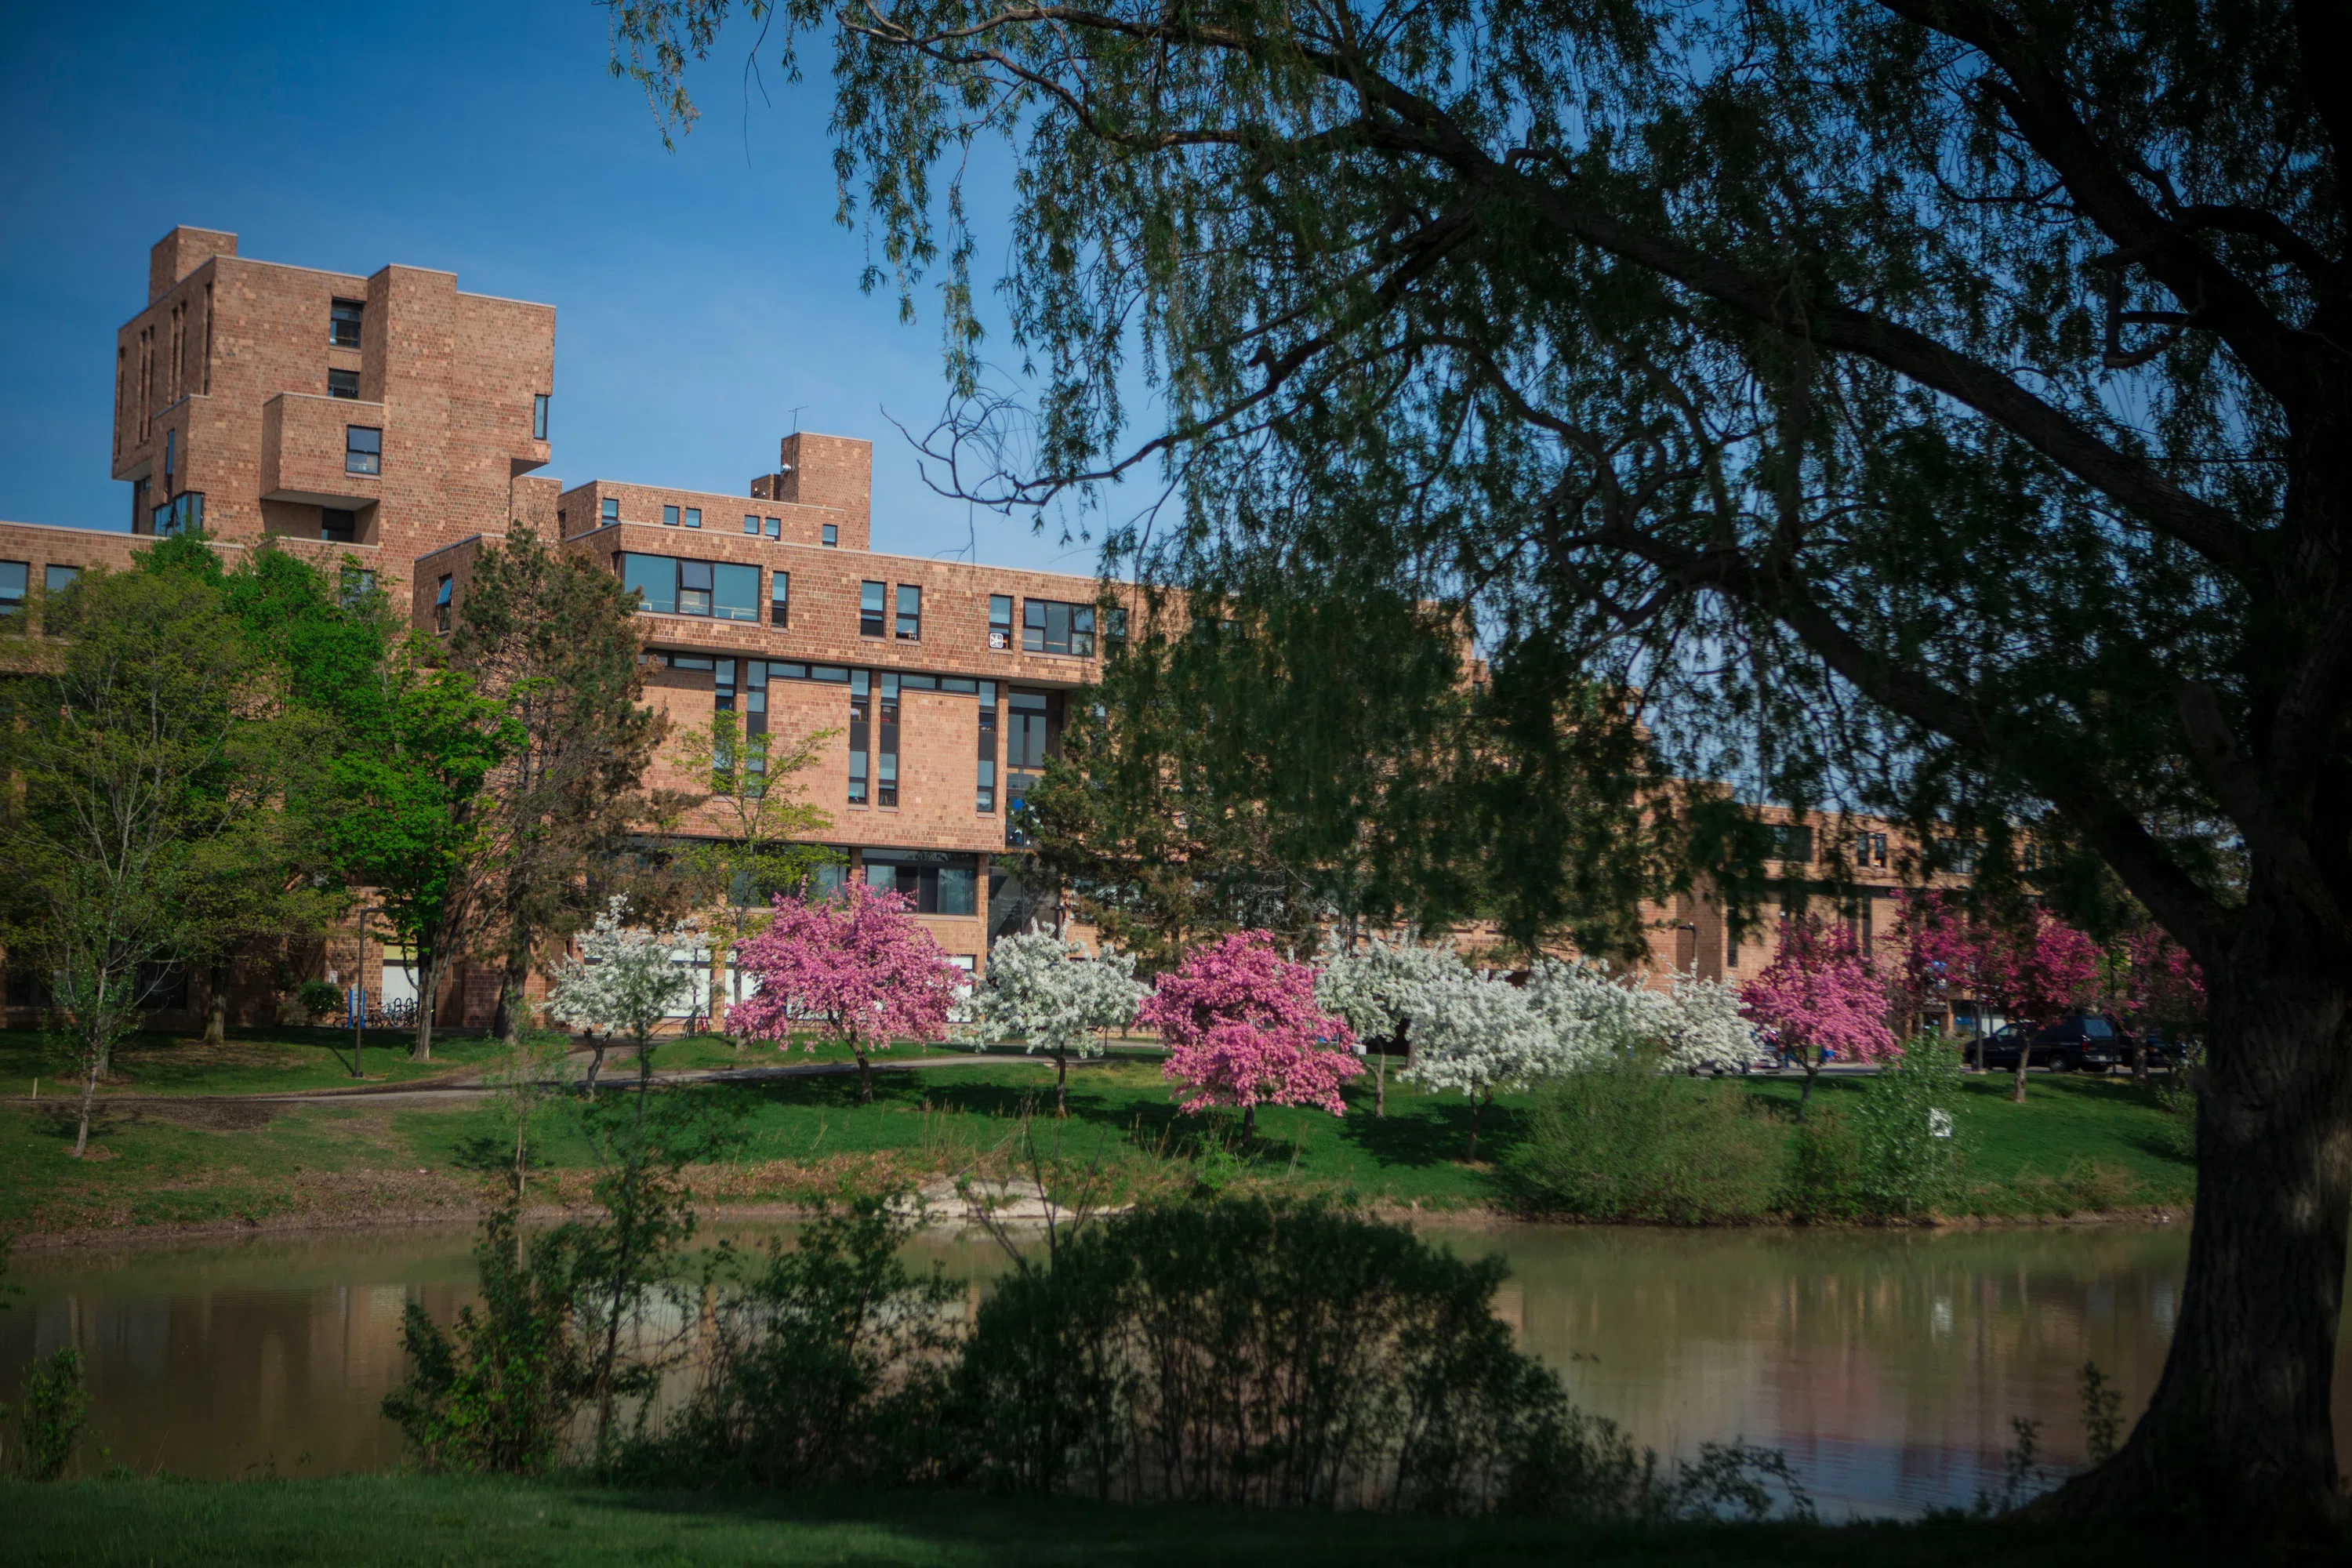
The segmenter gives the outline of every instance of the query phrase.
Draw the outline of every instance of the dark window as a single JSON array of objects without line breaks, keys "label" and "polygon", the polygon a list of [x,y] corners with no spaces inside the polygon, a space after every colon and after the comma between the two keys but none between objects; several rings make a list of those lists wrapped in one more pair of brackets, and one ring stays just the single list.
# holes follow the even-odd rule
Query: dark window
[{"label": "dark window", "polygon": [[765,520],[765,537],[771,540],[781,540],[781,519],[768,516]]},{"label": "dark window", "polygon": [[755,536],[760,532],[760,517],[756,514],[744,514],[743,519],[743,533]]},{"label": "dark window", "polygon": [[166,481],[167,492],[170,488],[170,483],[175,473],[176,453],[176,428],[166,432],[163,471]]},{"label": "dark window", "polygon": [[919,585],[898,584],[896,590],[896,637],[898,640],[920,640],[921,591]]},{"label": "dark window", "polygon": [[665,505],[663,509],[663,526],[675,527],[678,525],[679,510],[676,505]]},{"label": "dark window", "polygon": [[382,432],[380,428],[352,426],[347,427],[346,456],[346,472],[371,475],[381,473],[382,464]]},{"label": "dark window", "polygon": [[790,580],[788,572],[777,571],[771,574],[771,625],[779,627],[789,626]]},{"label": "dark window", "polygon": [[713,582],[713,563],[680,559],[677,563],[678,585],[677,614],[709,616],[711,612],[711,599]]},{"label": "dark window", "polygon": [[880,582],[867,581],[861,584],[859,632],[862,637],[877,638],[885,636],[885,617],[887,584]]},{"label": "dark window", "polygon": [[969,916],[976,913],[977,860],[973,856],[943,852],[894,850],[866,852],[864,872],[867,886],[877,891],[900,893],[913,913]]},{"label": "dark window", "polygon": [[865,670],[851,672],[850,721],[848,728],[848,763],[847,799],[850,805],[863,805],[868,803],[868,768],[871,736],[870,678]]},{"label": "dark window", "polygon": [[356,542],[358,523],[356,510],[330,508],[320,508],[320,536],[321,541],[349,542]]},{"label": "dark window", "polygon": [[975,809],[980,813],[993,813],[996,802],[998,719],[996,683],[991,681],[978,682],[978,746]]},{"label": "dark window", "polygon": [[534,395],[532,415],[532,439],[543,441],[548,439],[551,395]]},{"label": "dark window", "polygon": [[203,492],[183,492],[165,504],[152,509],[152,529],[158,536],[189,530],[199,530],[203,527],[205,498]]},{"label": "dark window", "polygon": [[755,566],[632,553],[621,557],[624,586],[640,592],[642,611],[699,616],[756,624],[759,569]]},{"label": "dark window", "polygon": [[898,806],[898,769],[899,750],[900,706],[899,679],[896,674],[885,673],[877,677],[877,726],[875,766],[876,805],[886,807]]},{"label": "dark window", "polygon": [[371,569],[347,568],[341,573],[341,603],[347,607],[355,604],[362,597],[375,590],[375,574]]},{"label": "dark window", "polygon": [[436,631],[446,633],[451,629],[453,586],[453,576],[445,574],[438,578],[435,602],[435,614]]},{"label": "dark window", "polygon": [[1090,657],[1094,650],[1095,613],[1092,606],[1049,601],[1027,600],[1024,605],[1024,651]]},{"label": "dark window", "polygon": [[821,538],[823,545],[826,547],[838,547],[838,525],[828,523],[823,525]]},{"label": "dark window", "polygon": [[1783,824],[1772,827],[1773,858],[1787,863],[1811,863],[1813,858],[1812,830],[1808,825]]},{"label": "dark window", "polygon": [[1128,638],[1128,611],[1122,606],[1111,606],[1102,611],[1102,638],[1106,656],[1124,651]]},{"label": "dark window", "polygon": [[601,498],[600,502],[600,516],[602,521],[607,522],[617,522],[620,519],[619,502],[617,498]]},{"label": "dark window", "polygon": [[335,398],[355,400],[359,397],[359,373],[353,370],[331,368],[327,374],[329,396]]},{"label": "dark window", "polygon": [[677,565],[674,558],[634,553],[627,553],[621,556],[624,588],[636,591],[640,596],[640,609],[646,613],[677,614]]},{"label": "dark window", "polygon": [[1047,700],[1043,693],[1014,691],[1008,698],[1005,767],[1013,771],[1034,771],[1042,769],[1046,759],[1048,745]]},{"label": "dark window", "polygon": [[330,342],[334,346],[356,348],[361,346],[364,308],[363,301],[338,299],[331,304]]},{"label": "dark window", "polygon": [[0,561],[0,616],[20,613],[27,593],[29,579],[29,562]]},{"label": "dark window", "polygon": [[683,520],[685,528],[699,530],[702,526],[702,514],[699,509],[688,508],[684,510]]},{"label": "dark window", "polygon": [[989,602],[988,647],[992,650],[1010,650],[1013,647],[1013,598],[1008,595],[991,595]]},{"label": "dark window", "polygon": [[45,567],[44,581],[45,591],[49,594],[60,593],[70,587],[81,575],[81,569],[74,566],[51,564]]}]

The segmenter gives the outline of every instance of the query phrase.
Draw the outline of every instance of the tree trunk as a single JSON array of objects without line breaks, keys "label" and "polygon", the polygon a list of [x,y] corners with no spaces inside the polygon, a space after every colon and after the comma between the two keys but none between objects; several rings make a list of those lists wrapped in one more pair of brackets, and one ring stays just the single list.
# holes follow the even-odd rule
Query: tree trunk
[{"label": "tree trunk", "polygon": [[594,1090],[598,1075],[603,1065],[606,1047],[605,1041],[592,1031],[588,1037],[592,1052],[592,1058],[584,1081],[584,1087],[591,1094]]},{"label": "tree trunk", "polygon": [[1066,1049],[1056,1049],[1056,1118],[1066,1118],[1066,1079],[1067,1057]]},{"label": "tree trunk", "polygon": [[873,1097],[871,1069],[868,1057],[861,1045],[853,1045],[859,1073],[858,1104],[871,1103]]},{"label": "tree trunk", "polygon": [[509,1049],[520,1047],[522,1021],[528,1012],[525,995],[530,968],[528,945],[518,951],[510,948],[506,958],[494,1027],[497,1035]]},{"label": "tree trunk", "polygon": [[1801,1097],[1799,1121],[1803,1121],[1807,1118],[1810,1103],[1820,1065],[1818,1051],[1807,1047],[1800,1055],[1800,1061],[1805,1074]]},{"label": "tree trunk", "polygon": [[101,1068],[94,1056],[85,1079],[85,1086],[80,1104],[79,1128],[72,1156],[79,1159],[86,1157],[89,1127],[96,1087]]},{"label": "tree trunk", "polygon": [[2030,1033],[2021,1040],[2019,1059],[2015,1071],[2011,1098],[2013,1103],[2021,1105],[2027,1102],[2026,1078],[2032,1054],[2032,1037]]},{"label": "tree trunk", "polygon": [[2305,1535],[2340,1527],[2342,1511],[2331,1418],[2331,1394],[2352,1206],[2352,980],[2298,911],[2264,898],[2258,879],[2230,965],[2210,975],[2213,1025],[2197,1122],[2197,1184],[2189,1257],[2179,1315],[2156,1392],[2129,1440],[2113,1458],[2032,1506],[2043,1517],[2147,1517],[2192,1511],[2255,1522],[2267,1534]]},{"label": "tree trunk", "polygon": [[207,1016],[203,1043],[208,1046],[225,1045],[225,1037],[228,965],[225,960],[215,960],[207,968]]},{"label": "tree trunk", "polygon": [[1477,1092],[1473,1091],[1471,1098],[1471,1117],[1467,1147],[1465,1154],[1465,1163],[1475,1164],[1476,1158],[1478,1126],[1483,1102]]},{"label": "tree trunk", "polygon": [[1242,1137],[1245,1146],[1255,1139],[1255,1101],[1244,1106],[1244,1113],[1242,1130]]},{"label": "tree trunk", "polygon": [[412,1059],[422,1062],[430,1060],[434,1016],[437,1003],[440,955],[435,952],[421,949],[417,961],[417,1016]]}]

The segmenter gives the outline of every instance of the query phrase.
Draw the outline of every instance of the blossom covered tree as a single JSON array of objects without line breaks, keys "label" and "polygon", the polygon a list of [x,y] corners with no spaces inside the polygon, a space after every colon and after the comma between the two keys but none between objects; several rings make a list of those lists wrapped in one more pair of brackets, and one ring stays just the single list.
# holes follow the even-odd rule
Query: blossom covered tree
[{"label": "blossom covered tree", "polygon": [[759,990],[728,1009],[726,1027],[749,1038],[774,1040],[786,1048],[795,1029],[848,1046],[858,1063],[860,1104],[873,1100],[870,1056],[901,1039],[941,1039],[964,973],[943,956],[930,934],[910,917],[904,897],[851,881],[839,898],[818,900],[779,895],[767,928],[743,943],[740,960]]},{"label": "blossom covered tree", "polygon": [[[2200,1034],[2206,1026],[2209,1003],[2202,968],[2168,933],[2150,921],[2129,930],[2122,941],[2125,963],[2122,990],[2125,1007],[2143,1041],[2149,1027],[2162,1029],[2168,1040],[2176,1044],[2187,1036]],[[2135,1078],[2146,1079],[2145,1051],[2136,1056]]]},{"label": "blossom covered tree", "polygon": [[1029,1052],[1047,1051],[1056,1062],[1056,1115],[1066,1115],[1066,1071],[1070,1057],[1101,1054],[1100,1031],[1129,1024],[1150,989],[1133,978],[1134,957],[1106,945],[1091,955],[1082,943],[1037,930],[1002,938],[990,950],[986,984],[976,992],[965,1010],[965,1026],[993,1037],[1020,1037]]},{"label": "blossom covered tree", "polygon": [[1372,935],[1361,947],[1345,947],[1335,939],[1328,944],[1315,984],[1316,1001],[1325,1011],[1345,1022],[1360,1043],[1385,1047],[1375,1053],[1374,1115],[1378,1119],[1385,1115],[1385,1072],[1387,1058],[1400,1048],[1412,1059],[1412,1016],[1432,986],[1446,983],[1463,966],[1451,943],[1422,944],[1407,933],[1394,942]]},{"label": "blossom covered tree", "polygon": [[1471,1116],[1465,1161],[1475,1162],[1480,1115],[1497,1091],[1519,1090],[1533,1079],[1566,1070],[1576,1057],[1570,1043],[1581,1036],[1562,1030],[1559,1020],[1540,1010],[1528,992],[1499,977],[1480,974],[1456,960],[1449,972],[1421,988],[1413,998],[1411,1020],[1416,1042],[1414,1058],[1405,1074],[1433,1091],[1461,1091],[1470,1099]]},{"label": "blossom covered tree", "polygon": [[650,1037],[675,1005],[693,995],[693,972],[676,959],[681,950],[690,954],[703,939],[699,928],[690,923],[657,929],[628,927],[626,895],[615,895],[580,941],[582,956],[562,965],[547,1005],[551,1016],[588,1032],[593,1053],[584,1085],[593,1092],[610,1037],[616,1035],[631,1039],[636,1049],[641,1093],[650,1076]]},{"label": "blossom covered tree", "polygon": [[[1980,916],[1969,923],[1979,999],[1998,1006],[2011,1021],[2031,1031],[2053,1022],[2068,1012],[2094,1005],[2101,967],[2099,949],[2088,935],[2033,905],[2014,920],[1998,921]],[[2021,1045],[2011,1096],[2015,1103],[2024,1104],[2031,1050]]]},{"label": "blossom covered tree", "polygon": [[1676,1071],[1725,1070],[1744,1065],[1755,1048],[1754,1032],[1743,1016],[1746,1005],[1735,988],[1688,973],[1674,974],[1665,990],[1655,989],[1644,973],[1613,974],[1603,965],[1544,959],[1533,965],[1528,983],[1530,1003],[1556,1031],[1560,1071],[1640,1053],[1654,1053],[1660,1068]]},{"label": "blossom covered tree", "polygon": [[1139,1021],[1159,1030],[1171,1049],[1162,1077],[1185,1086],[1180,1105],[1189,1113],[1222,1104],[1242,1109],[1244,1138],[1253,1136],[1257,1104],[1316,1105],[1337,1115],[1345,1113],[1339,1086],[1361,1072],[1349,1025],[1317,1006],[1312,967],[1282,958],[1269,931],[1246,930],[1196,950],[1177,968],[1163,974],[1137,1014]]},{"label": "blossom covered tree", "polygon": [[1738,991],[1757,1026],[1780,1049],[1798,1052],[1805,1075],[1800,1115],[1809,1105],[1824,1049],[1864,1062],[1887,1059],[1896,1053],[1896,1042],[1885,1021],[1888,993],[1850,930],[1842,924],[1823,925],[1816,917],[1806,915],[1786,920],[1781,926],[1780,949],[1769,964]]}]

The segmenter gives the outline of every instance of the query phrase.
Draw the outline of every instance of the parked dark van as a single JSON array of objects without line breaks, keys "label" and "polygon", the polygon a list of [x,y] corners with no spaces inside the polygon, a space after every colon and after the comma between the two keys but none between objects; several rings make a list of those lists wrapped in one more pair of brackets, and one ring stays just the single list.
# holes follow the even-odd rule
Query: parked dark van
[{"label": "parked dark van", "polygon": [[2100,1070],[2130,1064],[2136,1042],[2121,1023],[2111,1016],[2077,1013],[2034,1032],[2016,1024],[2004,1026],[1982,1043],[1982,1065],[1989,1069],[2015,1070],[2021,1049],[2030,1051],[2029,1065],[2045,1067],[2056,1071]]}]

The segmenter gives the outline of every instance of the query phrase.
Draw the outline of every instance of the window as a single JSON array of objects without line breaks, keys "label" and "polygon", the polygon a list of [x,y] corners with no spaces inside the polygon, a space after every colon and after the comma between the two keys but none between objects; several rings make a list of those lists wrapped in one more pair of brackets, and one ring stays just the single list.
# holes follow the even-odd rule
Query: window
[{"label": "window", "polygon": [[920,640],[921,591],[919,585],[898,584],[896,590],[896,637],[898,640]]},{"label": "window", "polygon": [[974,856],[944,852],[905,850],[867,850],[865,855],[864,876],[868,887],[879,892],[897,892],[908,900],[908,908],[917,913],[959,916],[976,914],[977,859]]},{"label": "window", "polygon": [[756,514],[744,514],[742,532],[747,535],[756,536],[760,531],[760,517]]},{"label": "window", "polygon": [[663,525],[668,527],[677,527],[679,520],[679,508],[674,505],[665,505],[663,509]]},{"label": "window", "polygon": [[359,373],[353,370],[331,368],[327,374],[328,393],[331,398],[356,400],[359,396]]},{"label": "window", "polygon": [[532,413],[532,439],[544,442],[548,437],[551,395],[534,395]]},{"label": "window", "polygon": [[1937,840],[1938,859],[1942,869],[1959,875],[1973,875],[1977,868],[1979,845],[1973,840],[1948,837]]},{"label": "window", "polygon": [[777,571],[771,574],[771,602],[770,619],[772,626],[778,627],[789,626],[790,580],[788,572]]},{"label": "window", "polygon": [[152,511],[152,527],[158,536],[188,530],[201,530],[203,523],[205,497],[202,492],[184,492]]},{"label": "window", "polygon": [[822,526],[821,537],[823,545],[826,547],[838,547],[838,525],[828,523]]},{"label": "window", "polygon": [[1860,833],[1855,837],[1855,864],[1862,868],[1885,868],[1887,864],[1887,836],[1883,833]]},{"label": "window", "polygon": [[898,805],[898,773],[900,720],[900,682],[897,674],[884,673],[877,677],[877,726],[875,766],[876,805],[894,809]]},{"label": "window", "polygon": [[771,540],[781,540],[781,518],[768,516],[765,520],[765,537]]},{"label": "window", "polygon": [[1784,824],[1772,826],[1772,858],[1789,863],[1809,863],[1813,859],[1812,829],[1805,825]]},{"label": "window", "polygon": [[10,616],[21,613],[29,583],[29,563],[0,560],[0,616]]},{"label": "window", "polygon": [[341,574],[341,603],[347,607],[355,604],[362,597],[375,590],[375,574],[371,569],[345,568]]},{"label": "window", "polygon": [[373,475],[382,472],[382,432],[380,428],[352,426],[347,427],[346,454],[346,472],[354,474]]},{"label": "window", "polygon": [[624,588],[638,592],[642,612],[700,616],[757,624],[758,567],[628,552],[619,558]]},{"label": "window", "polygon": [[81,569],[77,566],[51,564],[45,567],[44,581],[45,591],[52,595],[63,592],[73,584],[81,574]]},{"label": "window", "polygon": [[330,342],[332,346],[353,348],[361,347],[364,308],[363,301],[338,299],[331,304]]},{"label": "window", "polygon": [[702,514],[700,510],[696,508],[687,508],[683,514],[685,528],[698,530],[702,527]]},{"label": "window", "polygon": [[166,432],[163,469],[167,492],[170,488],[170,482],[175,474],[176,448],[176,428]]},{"label": "window", "polygon": [[1008,595],[991,595],[989,602],[988,647],[992,650],[1009,651],[1013,647],[1013,598]]},{"label": "window", "polygon": [[619,501],[616,498],[602,498],[600,501],[600,518],[603,522],[613,523],[620,521]]},{"label": "window", "polygon": [[996,684],[992,681],[978,682],[978,746],[975,808],[977,813],[993,813],[995,808],[998,726]]},{"label": "window", "polygon": [[866,805],[868,802],[868,767],[871,736],[869,677],[865,670],[852,671],[848,755],[847,801],[852,805]]},{"label": "window", "polygon": [[1106,657],[1125,651],[1128,638],[1128,611],[1124,606],[1111,606],[1102,612],[1102,638]]},{"label": "window", "polygon": [[859,631],[861,637],[877,638],[884,636],[887,585],[882,582],[866,581],[861,584]]},{"label": "window", "polygon": [[451,629],[453,587],[452,575],[445,574],[438,578],[435,601],[435,616],[436,630],[445,634]]},{"label": "window", "polygon": [[1049,601],[1029,600],[1024,603],[1024,651],[1091,657],[1094,651],[1095,612],[1092,606]]},{"label": "window", "polygon": [[1048,752],[1048,704],[1045,693],[1015,691],[1009,695],[1008,706],[1005,763],[1009,771],[1034,771],[1043,768]]}]

